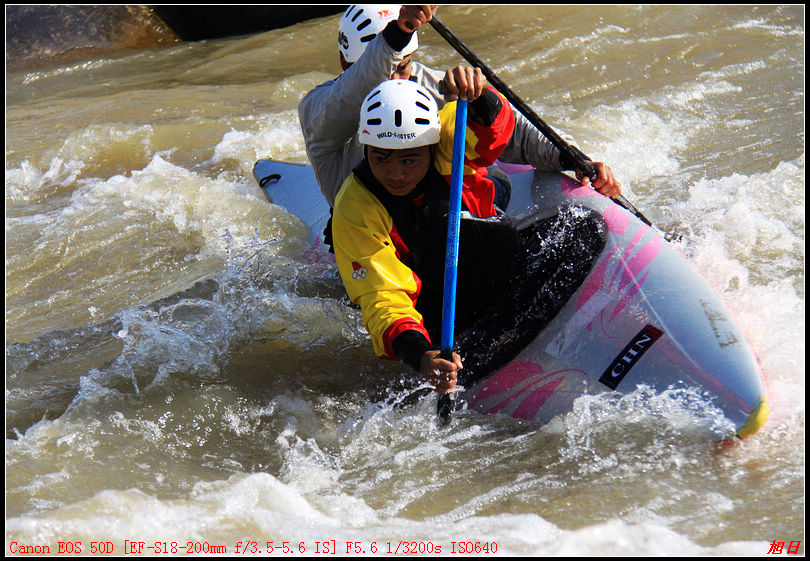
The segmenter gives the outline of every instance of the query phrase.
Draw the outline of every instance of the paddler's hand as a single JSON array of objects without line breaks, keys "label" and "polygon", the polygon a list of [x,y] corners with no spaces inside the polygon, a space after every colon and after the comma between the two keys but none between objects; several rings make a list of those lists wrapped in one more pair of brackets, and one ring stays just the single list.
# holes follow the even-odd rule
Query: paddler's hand
[{"label": "paddler's hand", "polygon": [[440,351],[436,350],[431,350],[424,353],[420,361],[420,372],[425,376],[429,383],[435,387],[435,391],[440,394],[447,393],[455,389],[457,381],[457,371],[463,368],[459,355],[453,352],[453,362],[440,358]]},{"label": "paddler's hand", "polygon": [[445,101],[449,102],[461,99],[469,101],[473,101],[482,95],[487,90],[488,86],[487,82],[480,68],[476,68],[460,65],[455,68],[447,70],[445,76],[439,86],[439,90],[444,96]]},{"label": "paddler's hand", "polygon": [[[621,193],[621,186],[614,176],[610,167],[606,164],[602,162],[589,162],[597,173],[597,179],[592,183],[592,187],[601,194],[611,198],[618,197]],[[576,171],[576,176],[583,187],[591,183],[590,179],[580,171]]]},{"label": "paddler's hand", "polygon": [[413,32],[423,25],[431,20],[433,15],[437,10],[438,5],[402,5],[397,22],[400,30],[406,33]]}]

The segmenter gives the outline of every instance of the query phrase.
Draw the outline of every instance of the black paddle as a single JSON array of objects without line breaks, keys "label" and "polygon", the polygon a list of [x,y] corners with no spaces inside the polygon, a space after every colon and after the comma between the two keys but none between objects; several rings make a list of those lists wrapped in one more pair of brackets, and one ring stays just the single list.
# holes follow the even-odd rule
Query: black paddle
[{"label": "black paddle", "polygon": [[[520,98],[503,82],[495,75],[493,71],[464,44],[459,38],[442,23],[440,19],[433,15],[429,23],[446,41],[474,67],[480,68],[487,80],[545,136],[565,155],[568,161],[574,162],[578,169],[593,181],[598,176],[590,163],[590,159],[578,150],[571,146],[550,127]],[[612,200],[629,211],[647,225],[656,229],[650,221],[628,201],[620,195]]]}]

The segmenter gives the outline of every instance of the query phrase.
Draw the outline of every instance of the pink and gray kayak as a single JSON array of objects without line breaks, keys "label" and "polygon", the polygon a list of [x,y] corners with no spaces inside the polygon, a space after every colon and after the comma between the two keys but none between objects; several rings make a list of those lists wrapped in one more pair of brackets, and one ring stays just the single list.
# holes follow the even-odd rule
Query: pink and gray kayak
[{"label": "pink and gray kayak", "polygon": [[[708,284],[658,230],[639,220],[634,214],[588,187],[582,186],[565,174],[504,165],[512,183],[512,198],[506,211],[519,227],[556,216],[568,209],[577,209],[599,220],[604,241],[588,272],[547,325],[508,362],[463,390],[462,398],[470,408],[486,414],[498,413],[543,423],[572,410],[577,397],[602,392],[630,393],[643,386],[660,393],[675,388],[696,388],[735,428],[722,438],[747,438],[763,427],[769,412],[763,374],[753,351],[716,291]],[[266,160],[257,161],[252,174],[270,200],[310,226],[309,258],[329,261],[321,233],[329,217],[329,206],[322,196],[310,166]]]}]

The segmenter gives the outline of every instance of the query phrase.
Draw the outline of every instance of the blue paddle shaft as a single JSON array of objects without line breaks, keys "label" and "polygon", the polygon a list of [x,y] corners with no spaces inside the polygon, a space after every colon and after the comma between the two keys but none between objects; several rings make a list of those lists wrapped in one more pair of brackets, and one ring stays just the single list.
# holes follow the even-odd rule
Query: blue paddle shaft
[{"label": "blue paddle shaft", "polygon": [[451,178],[448,221],[448,229],[446,253],[443,304],[441,345],[442,355],[446,359],[451,360],[454,343],[454,331],[460,226],[464,162],[466,142],[467,100],[458,100],[456,108],[453,155]]}]

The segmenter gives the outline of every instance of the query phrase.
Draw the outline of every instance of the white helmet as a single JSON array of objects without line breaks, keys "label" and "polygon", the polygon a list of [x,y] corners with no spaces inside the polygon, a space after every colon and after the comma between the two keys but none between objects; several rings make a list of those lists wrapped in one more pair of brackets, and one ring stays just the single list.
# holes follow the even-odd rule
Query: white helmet
[{"label": "white helmet", "polygon": [[[363,53],[368,43],[379,33],[384,29],[388,22],[398,17],[402,5],[352,5],[346,11],[340,20],[338,39],[338,46],[346,62],[353,63],[357,61]],[[403,56],[413,53],[418,47],[417,35],[414,31],[411,41],[403,50]]]},{"label": "white helmet", "polygon": [[426,89],[413,81],[396,79],[384,81],[370,92],[362,102],[358,135],[358,140],[362,144],[385,149],[404,149],[439,143],[441,128],[436,101]]}]

